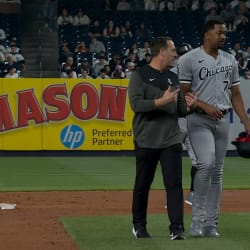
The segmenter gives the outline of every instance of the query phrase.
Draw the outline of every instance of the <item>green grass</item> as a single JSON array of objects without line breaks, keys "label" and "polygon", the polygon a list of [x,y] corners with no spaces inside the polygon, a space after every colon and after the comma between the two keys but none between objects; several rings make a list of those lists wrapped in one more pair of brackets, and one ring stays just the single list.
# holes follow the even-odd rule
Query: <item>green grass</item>
[{"label": "green grass", "polygon": [[[48,191],[56,190],[60,191],[75,190],[131,190],[133,186],[135,171],[135,157],[22,157],[0,157],[0,191]],[[150,215],[148,219],[148,229],[154,238],[147,240],[135,240],[132,235],[131,230],[131,218],[128,216],[117,216],[77,217],[73,218],[67,217],[60,219],[67,231],[76,242],[81,250],[137,250],[141,249],[146,250],[166,250],[179,250],[183,249],[188,250],[250,250],[249,239],[249,234],[250,214],[244,214],[223,214],[220,218],[219,229],[223,236],[217,239],[194,239],[190,238],[186,241],[170,241],[168,237],[168,220],[166,216],[160,215]],[[250,189],[250,171],[249,160],[237,157],[227,157],[225,161],[225,168],[223,185],[225,189]],[[190,167],[191,163],[189,158],[183,158],[183,185],[185,189],[189,189],[190,179]],[[163,189],[161,170],[158,167],[152,189]],[[190,225],[190,215],[185,215],[185,225]]]},{"label": "green grass", "polygon": [[[133,186],[135,171],[135,161],[134,157],[0,157],[0,191],[22,191],[75,190],[131,190]],[[225,169],[223,185],[226,189],[234,188],[241,189],[245,189],[250,188],[250,172],[249,159],[245,159],[237,157],[227,157],[225,163]],[[190,177],[189,173],[191,164],[189,158],[183,157],[183,185],[186,190],[189,187]],[[153,189],[163,189],[162,179],[160,167],[158,167],[154,182],[152,186]]]},{"label": "green grass", "polygon": [[[110,216],[88,217],[65,217],[60,219],[69,234],[76,242],[80,250],[137,250],[141,249],[146,250],[225,250],[250,250],[249,237],[250,213],[239,213],[237,214],[222,214],[220,218],[219,227],[219,231],[222,235],[218,238],[193,238],[187,237],[187,241],[171,241],[168,236],[168,220],[166,215],[149,215],[148,220],[148,230],[153,238],[149,239],[140,239],[136,240],[133,236],[131,230],[131,218],[128,216]],[[185,224],[188,229],[190,222],[190,215],[185,215]],[[186,232],[186,236],[188,236],[188,230]]]}]

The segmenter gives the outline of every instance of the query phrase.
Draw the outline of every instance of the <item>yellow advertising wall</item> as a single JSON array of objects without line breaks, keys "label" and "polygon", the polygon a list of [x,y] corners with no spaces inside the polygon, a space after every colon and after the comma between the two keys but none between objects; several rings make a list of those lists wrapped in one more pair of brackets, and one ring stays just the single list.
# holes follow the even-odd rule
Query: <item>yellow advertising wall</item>
[{"label": "yellow advertising wall", "polygon": [[1,150],[132,150],[133,146],[132,127],[131,128],[133,114],[129,106],[127,91],[128,80],[120,80],[116,79],[106,80],[62,79],[46,79],[0,79],[0,146]]}]

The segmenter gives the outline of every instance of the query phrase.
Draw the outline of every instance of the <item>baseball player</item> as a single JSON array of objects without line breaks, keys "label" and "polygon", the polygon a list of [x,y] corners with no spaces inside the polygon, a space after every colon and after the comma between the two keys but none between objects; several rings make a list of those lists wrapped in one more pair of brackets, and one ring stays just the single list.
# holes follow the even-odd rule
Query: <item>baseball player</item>
[{"label": "baseball player", "polygon": [[244,125],[246,132],[250,135],[250,123],[244,105],[242,96],[240,90],[240,82],[237,63],[234,57],[228,53],[222,50],[226,37],[226,28],[224,22],[217,20],[211,20],[205,23],[203,34],[203,42],[201,46],[187,53],[180,58],[178,62],[178,71],[180,80],[184,94],[188,95],[193,92],[199,92],[199,97],[195,102],[193,108],[193,113],[189,114],[187,118],[187,126],[192,146],[197,159],[197,168],[194,180],[194,192],[192,208],[192,220],[189,232],[190,236],[197,237],[203,236],[210,237],[219,237],[217,227],[220,199],[222,188],[223,165],[227,149],[229,126],[228,112],[232,105]]},{"label": "baseball player", "polygon": [[[197,161],[196,156],[193,151],[193,150],[188,133],[187,129],[187,125],[186,118],[182,117],[178,119],[178,121],[180,129],[182,141],[182,143],[185,147],[191,160],[192,165],[190,173],[191,179],[190,190],[185,199],[185,203],[189,205],[192,205],[193,198],[194,182],[193,184],[194,177],[196,170]],[[186,53],[192,50],[192,46],[191,45],[187,43],[184,43],[177,47],[177,51],[178,57],[179,58],[185,54]],[[177,74],[178,74],[177,70],[177,66],[176,66],[170,70],[174,72]]]}]

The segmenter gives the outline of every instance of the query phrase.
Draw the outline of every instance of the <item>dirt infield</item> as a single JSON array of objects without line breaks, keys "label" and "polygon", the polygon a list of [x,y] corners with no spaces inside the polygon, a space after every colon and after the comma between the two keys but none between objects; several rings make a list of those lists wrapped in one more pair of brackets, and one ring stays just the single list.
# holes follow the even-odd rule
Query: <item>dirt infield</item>
[{"label": "dirt infield", "polygon": [[[17,203],[16,210],[0,210],[0,250],[74,250],[78,249],[72,239],[68,236],[63,227],[58,220],[60,216],[105,215],[121,215],[130,214],[132,193],[131,191],[96,191],[88,192],[81,191],[77,192],[0,192],[0,203]],[[250,212],[250,201],[248,198],[250,195],[250,190],[243,190],[239,191],[231,190],[223,191],[221,210],[223,212]],[[164,191],[151,191],[149,203],[149,213],[164,213]],[[185,204],[185,213],[191,213],[190,207]]]}]

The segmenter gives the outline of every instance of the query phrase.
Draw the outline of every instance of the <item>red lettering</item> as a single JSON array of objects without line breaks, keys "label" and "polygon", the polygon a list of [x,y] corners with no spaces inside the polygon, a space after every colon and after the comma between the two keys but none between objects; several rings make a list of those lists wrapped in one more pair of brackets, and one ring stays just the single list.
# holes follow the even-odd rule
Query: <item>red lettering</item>
[{"label": "red lettering", "polygon": [[100,119],[115,120],[124,121],[125,108],[126,102],[127,88],[115,86],[108,86],[102,85],[101,88],[100,100],[100,105],[98,117]]},{"label": "red lettering", "polygon": [[34,120],[36,124],[39,124],[47,121],[42,111],[38,101],[35,95],[34,94],[34,90],[30,89],[32,90],[26,90],[17,92],[18,98],[18,127],[22,127],[30,125],[29,124],[29,120]]},{"label": "red lettering", "polygon": [[10,130],[15,128],[15,124],[13,118],[13,117],[8,100],[8,95],[2,95],[4,96],[0,96],[0,132]]},{"label": "red lettering", "polygon": [[[60,85],[51,85],[46,88],[43,93],[43,99],[44,103],[50,106],[45,108],[47,119],[50,121],[60,121],[66,119],[69,115],[71,111],[70,109],[70,105],[66,98],[68,98],[66,84],[62,84]],[[59,99],[58,95],[62,96]]]},{"label": "red lettering", "polygon": [[72,111],[74,115],[78,118],[83,120],[87,120],[93,118],[97,112],[98,110],[99,101],[98,94],[96,88],[92,85],[88,83],[79,83],[72,89],[71,96],[71,101]]}]

